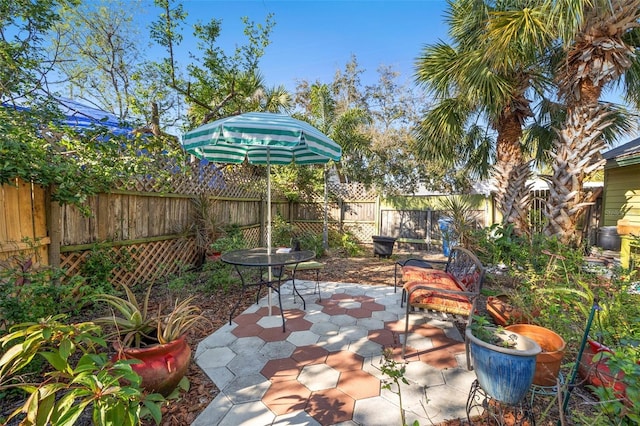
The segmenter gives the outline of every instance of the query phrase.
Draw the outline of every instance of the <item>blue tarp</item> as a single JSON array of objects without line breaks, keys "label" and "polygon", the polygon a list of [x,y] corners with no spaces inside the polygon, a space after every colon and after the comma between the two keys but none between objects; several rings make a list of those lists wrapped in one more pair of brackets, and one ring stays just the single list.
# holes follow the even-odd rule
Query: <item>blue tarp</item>
[{"label": "blue tarp", "polygon": [[58,98],[60,103],[59,108],[65,117],[64,124],[76,128],[85,128],[89,129],[98,126],[103,126],[108,128],[110,132],[116,135],[124,135],[128,134],[133,130],[131,127],[123,126],[118,117],[111,113],[85,105],[67,98]]},{"label": "blue tarp", "polygon": [[[78,129],[93,129],[101,127],[106,127],[113,135],[128,135],[133,130],[130,126],[123,125],[115,114],[82,104],[76,101],[66,98],[57,98],[58,104],[58,108],[65,117],[61,124],[69,126]],[[27,110],[30,108],[19,104],[14,104],[6,102],[1,106],[23,110]]]}]

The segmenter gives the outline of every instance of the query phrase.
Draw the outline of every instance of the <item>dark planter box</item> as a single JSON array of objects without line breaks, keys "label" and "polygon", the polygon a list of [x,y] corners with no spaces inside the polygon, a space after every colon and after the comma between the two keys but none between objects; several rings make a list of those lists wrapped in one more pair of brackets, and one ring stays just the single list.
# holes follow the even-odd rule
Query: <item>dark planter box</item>
[{"label": "dark planter box", "polygon": [[606,226],[598,229],[598,246],[605,250],[620,251],[621,247],[621,238],[617,231],[617,226]]},{"label": "dark planter box", "polygon": [[372,236],[373,242],[374,255],[377,255],[381,257],[390,257],[392,254],[394,243],[395,245],[396,238],[383,236]]}]

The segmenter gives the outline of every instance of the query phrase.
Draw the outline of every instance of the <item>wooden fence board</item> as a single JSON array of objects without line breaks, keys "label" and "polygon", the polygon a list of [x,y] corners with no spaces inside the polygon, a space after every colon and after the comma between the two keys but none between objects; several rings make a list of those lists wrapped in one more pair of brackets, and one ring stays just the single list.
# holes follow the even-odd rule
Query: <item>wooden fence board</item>
[{"label": "wooden fence board", "polygon": [[149,210],[150,201],[150,197],[143,197],[137,196],[135,202],[133,214],[135,215],[135,220],[134,224],[135,228],[135,239],[139,238],[143,238],[149,234],[149,217],[147,213]]},{"label": "wooden fence board", "polygon": [[22,238],[22,231],[20,225],[20,217],[19,196],[19,188],[12,185],[6,185],[5,190],[6,233],[6,240],[12,242],[20,242]]},{"label": "wooden fence board", "polygon": [[120,206],[121,210],[119,214],[120,222],[120,235],[122,240],[127,240],[131,239],[130,235],[129,216],[130,207],[129,204],[130,199],[130,195],[126,194],[120,195],[121,202]]},{"label": "wooden fence board", "polygon": [[19,228],[22,235],[18,238],[22,239],[27,238],[33,242],[35,237],[33,218],[33,209],[31,184],[20,180],[17,190],[17,203]]},{"label": "wooden fence board", "polygon": [[0,244],[8,242],[8,237],[7,224],[8,220],[7,218],[8,212],[6,207],[7,203],[5,192],[9,185],[2,185],[0,188]]}]

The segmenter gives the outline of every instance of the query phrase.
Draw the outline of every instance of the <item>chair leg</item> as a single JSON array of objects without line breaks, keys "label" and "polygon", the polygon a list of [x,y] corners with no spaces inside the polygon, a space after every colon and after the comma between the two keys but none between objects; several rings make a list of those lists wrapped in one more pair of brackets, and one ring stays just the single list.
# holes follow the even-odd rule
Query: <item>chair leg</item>
[{"label": "chair leg", "polygon": [[404,339],[402,347],[401,357],[405,359],[406,348],[408,337],[409,331],[408,333],[409,325],[409,310],[410,312],[409,306],[411,306],[407,303],[406,307],[405,322],[405,328]]},{"label": "chair leg", "polygon": [[397,270],[398,264],[396,261],[394,268],[394,293],[397,292]]},{"label": "chair leg", "polygon": [[321,296],[319,280],[319,274],[320,270],[318,269],[316,269],[316,285],[314,291],[314,295],[317,288],[317,292],[319,296],[319,299],[317,299],[321,302],[322,301]]}]

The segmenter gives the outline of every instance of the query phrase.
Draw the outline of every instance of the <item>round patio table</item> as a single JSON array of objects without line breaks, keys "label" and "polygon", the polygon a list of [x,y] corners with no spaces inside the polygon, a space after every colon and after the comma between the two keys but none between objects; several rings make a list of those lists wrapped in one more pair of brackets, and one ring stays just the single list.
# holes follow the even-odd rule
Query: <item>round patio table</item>
[{"label": "round patio table", "polygon": [[[276,248],[272,248],[269,255],[267,248],[261,247],[262,248],[245,249],[237,250],[224,253],[221,257],[221,261],[234,266],[241,280],[242,286],[241,293],[237,302],[230,313],[229,319],[230,325],[234,314],[242,299],[247,288],[253,286],[258,286],[258,293],[256,297],[256,303],[258,302],[261,288],[265,286],[269,289],[277,292],[279,305],[283,326],[283,333],[285,330],[285,320],[280,293],[280,287],[284,273],[284,267],[287,265],[294,265],[294,273],[299,263],[315,258],[315,252],[308,250],[281,252]],[[253,282],[247,283],[242,271],[241,267],[260,268],[260,278],[258,282]],[[270,268],[276,273],[264,280],[262,271],[266,268]],[[306,309],[306,304],[303,297],[298,291],[294,282],[293,287],[294,293],[300,297],[303,303],[303,309]]]}]

